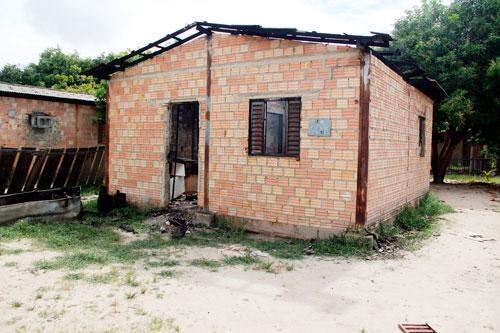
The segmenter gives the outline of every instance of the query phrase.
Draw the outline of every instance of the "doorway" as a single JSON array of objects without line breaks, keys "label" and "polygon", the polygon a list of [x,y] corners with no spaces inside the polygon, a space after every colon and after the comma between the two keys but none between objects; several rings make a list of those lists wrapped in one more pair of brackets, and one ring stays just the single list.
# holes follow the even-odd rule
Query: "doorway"
[{"label": "doorway", "polygon": [[184,195],[188,198],[192,200],[197,197],[198,187],[198,160],[199,138],[199,102],[183,102],[172,104],[171,110],[170,143],[168,158],[169,165],[170,187],[169,200],[174,200]]}]

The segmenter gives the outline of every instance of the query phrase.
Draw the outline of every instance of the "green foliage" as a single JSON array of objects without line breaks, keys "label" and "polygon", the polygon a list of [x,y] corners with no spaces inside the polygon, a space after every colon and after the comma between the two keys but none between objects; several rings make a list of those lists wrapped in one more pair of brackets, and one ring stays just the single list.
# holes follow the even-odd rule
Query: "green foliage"
[{"label": "green foliage", "polygon": [[211,269],[215,269],[221,266],[221,263],[217,260],[213,260],[204,258],[200,258],[198,259],[194,259],[189,262],[191,266],[193,266]]},{"label": "green foliage", "polygon": [[82,273],[69,273],[63,276],[63,278],[64,280],[68,280],[73,281],[82,280],[84,278],[84,274]]},{"label": "green foliage", "polygon": [[108,84],[106,81],[102,81],[95,91],[94,96],[95,94],[96,104],[96,116],[95,121],[98,123],[105,123],[106,101]]},{"label": "green foliage", "polygon": [[[107,217],[97,217],[101,223],[89,223],[88,217],[84,217],[84,224],[72,223],[60,224],[19,222],[13,225],[0,227],[0,239],[9,240],[24,238],[34,239],[39,245],[58,251],[63,251],[64,255],[48,260],[38,261],[34,266],[39,269],[63,269],[76,270],[92,265],[100,266],[115,263],[133,263],[139,260],[151,259],[152,250],[159,251],[173,247],[191,246],[202,247],[215,247],[228,244],[240,244],[249,249],[257,249],[267,253],[276,258],[289,259],[301,259],[306,248],[313,250],[313,255],[322,256],[362,257],[371,253],[370,243],[361,236],[349,235],[341,235],[319,240],[282,239],[270,240],[252,238],[240,228],[233,228],[230,224],[224,223],[219,224],[222,229],[198,229],[189,236],[179,239],[170,239],[151,234],[147,239],[140,239],[124,244],[112,226],[129,223],[140,223],[146,216],[145,212],[132,207],[117,210]],[[382,237],[393,237],[402,231],[424,230],[430,226],[435,216],[451,211],[449,207],[442,204],[432,194],[426,194],[415,208],[408,206],[403,209],[396,219],[394,226],[382,225],[378,228]],[[191,261],[191,265],[208,268],[214,270],[223,265],[253,265],[258,266],[263,262],[258,258],[247,255],[236,257],[227,257],[221,260],[211,260],[202,258]],[[152,267],[172,267],[179,264],[177,260],[161,259],[157,261],[149,261],[145,264]],[[136,285],[132,276],[126,281],[131,285]]]},{"label": "green foliage", "polygon": [[257,258],[253,256],[247,255],[243,255],[245,256],[234,256],[226,257],[223,259],[223,263],[227,265],[252,265],[260,262],[261,261]]},{"label": "green foliage", "polygon": [[441,202],[432,194],[428,192],[420,199],[416,207],[409,205],[405,206],[395,218],[394,225],[405,231],[423,231],[430,228],[433,223],[436,216],[447,213],[453,212],[453,209],[449,206]]},{"label": "green foliage", "polygon": [[55,48],[47,48],[41,53],[37,63],[31,63],[23,68],[17,65],[11,64],[6,64],[0,70],[0,81],[58,89],[74,92],[94,94],[96,98],[96,107],[97,109],[96,122],[103,123],[105,118],[105,99],[107,87],[107,82],[99,80],[91,76],[87,76],[82,73],[102,63],[108,62],[124,54],[124,52],[118,53],[103,54],[95,58],[85,58],[80,56],[76,51],[72,53],[66,54],[58,47]]},{"label": "green foliage", "polygon": [[377,233],[381,239],[385,240],[394,238],[401,233],[401,229],[396,226],[395,224],[386,222],[380,222],[377,228]]},{"label": "green foliage", "polygon": [[[452,180],[461,183],[472,183],[470,184],[477,183],[498,184],[500,184],[500,176],[496,176],[478,175],[468,175],[452,174],[446,176],[447,181],[448,180]],[[490,171],[487,173],[489,174],[492,172]]]},{"label": "green foliage", "polygon": [[439,135],[444,134],[448,137],[472,136],[475,140],[492,145],[499,145],[497,131],[500,125],[499,101],[500,67],[499,61],[500,43],[500,22],[499,18],[500,4],[499,0],[455,0],[448,7],[437,0],[422,1],[421,6],[407,12],[405,16],[396,22],[393,34],[396,40],[392,46],[400,49],[404,60],[414,61],[425,70],[428,75],[438,80],[450,96],[441,103],[434,118],[434,141],[441,139]]}]

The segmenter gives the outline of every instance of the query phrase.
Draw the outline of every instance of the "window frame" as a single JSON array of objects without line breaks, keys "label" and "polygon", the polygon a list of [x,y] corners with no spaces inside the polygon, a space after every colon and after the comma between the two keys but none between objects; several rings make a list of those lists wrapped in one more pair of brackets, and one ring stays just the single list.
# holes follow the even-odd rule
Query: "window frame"
[{"label": "window frame", "polygon": [[418,119],[418,141],[419,157],[424,157],[425,155],[426,133],[426,117],[424,116],[420,116],[419,114]]},{"label": "window frame", "polygon": [[[302,112],[302,101],[301,97],[282,97],[280,98],[258,98],[249,100],[248,137],[248,155],[251,156],[285,157],[299,159],[300,155],[300,129],[299,132],[299,150],[298,154],[291,154],[287,153],[288,149],[288,135],[289,123],[288,119],[289,113],[289,101],[300,101],[299,119]],[[286,101],[286,107],[284,116],[283,141],[283,153],[267,153],[266,150],[267,126],[267,102],[275,102],[277,101]],[[262,153],[252,153],[251,149],[252,131],[252,102],[263,102],[265,106],[264,109],[263,138],[262,149]],[[299,121],[299,127],[300,125],[300,119]]]}]

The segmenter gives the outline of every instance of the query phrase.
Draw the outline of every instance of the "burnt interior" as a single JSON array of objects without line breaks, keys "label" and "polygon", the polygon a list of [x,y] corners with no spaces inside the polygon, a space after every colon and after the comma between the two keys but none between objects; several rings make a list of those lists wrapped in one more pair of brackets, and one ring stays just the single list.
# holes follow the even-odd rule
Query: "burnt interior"
[{"label": "burnt interior", "polygon": [[[199,136],[199,102],[184,102],[173,104],[171,109],[170,146],[170,150],[168,159],[169,163],[169,173],[171,177],[171,181],[170,200],[179,196],[179,191],[191,195],[197,192],[198,176],[198,158]],[[182,172],[182,166],[184,169],[184,175]]]}]

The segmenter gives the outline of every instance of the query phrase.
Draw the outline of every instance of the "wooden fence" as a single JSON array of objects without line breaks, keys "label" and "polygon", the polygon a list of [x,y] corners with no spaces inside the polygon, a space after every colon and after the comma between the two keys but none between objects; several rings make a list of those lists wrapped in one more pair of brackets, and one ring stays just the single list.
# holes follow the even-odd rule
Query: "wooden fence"
[{"label": "wooden fence", "polygon": [[73,187],[79,185],[98,185],[102,183],[104,176],[104,146],[93,147],[58,149],[12,148],[0,148],[0,195],[27,192],[37,190],[44,190],[58,188]]},{"label": "wooden fence", "polygon": [[461,174],[476,175],[481,174],[485,171],[487,172],[492,170],[496,170],[495,174],[500,175],[500,159],[495,160],[491,159],[481,158],[472,158],[470,159],[456,159],[452,160],[448,168],[447,173],[450,174]]}]

